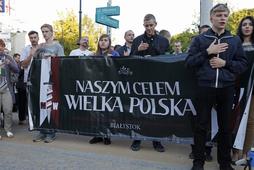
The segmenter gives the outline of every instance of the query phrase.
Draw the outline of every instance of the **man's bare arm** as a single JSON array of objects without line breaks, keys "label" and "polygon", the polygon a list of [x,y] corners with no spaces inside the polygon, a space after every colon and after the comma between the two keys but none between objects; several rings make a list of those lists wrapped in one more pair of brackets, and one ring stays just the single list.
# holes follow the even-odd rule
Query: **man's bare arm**
[{"label": "man's bare arm", "polygon": [[29,54],[26,58],[25,60],[21,61],[21,65],[23,68],[27,68],[31,62],[32,59],[34,55],[36,50],[37,50],[37,47],[31,47],[30,53]]}]

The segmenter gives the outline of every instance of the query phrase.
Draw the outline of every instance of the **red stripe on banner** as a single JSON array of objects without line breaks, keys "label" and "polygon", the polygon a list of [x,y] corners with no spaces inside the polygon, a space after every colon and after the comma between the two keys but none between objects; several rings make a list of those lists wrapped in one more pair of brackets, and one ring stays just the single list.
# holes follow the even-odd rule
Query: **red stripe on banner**
[{"label": "red stripe on banner", "polygon": [[51,117],[53,122],[55,123],[56,127],[59,127],[59,117],[60,115],[58,107],[55,107],[54,106],[55,103],[55,106],[58,106],[58,104],[60,101],[60,85],[59,74],[60,58],[58,57],[52,57],[51,62],[52,80],[53,96],[52,100],[53,104],[52,111],[52,117]]}]

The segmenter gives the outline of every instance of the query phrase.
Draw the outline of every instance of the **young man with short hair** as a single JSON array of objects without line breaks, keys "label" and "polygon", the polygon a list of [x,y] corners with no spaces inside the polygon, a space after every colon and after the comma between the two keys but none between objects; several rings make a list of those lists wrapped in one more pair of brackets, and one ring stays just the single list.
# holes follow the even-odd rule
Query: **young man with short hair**
[{"label": "young man with short hair", "polygon": [[24,69],[24,82],[26,85],[28,77],[28,76],[33,58],[36,51],[38,49],[39,35],[37,31],[33,31],[33,30],[28,33],[28,36],[31,44],[26,46],[22,51],[20,59],[21,63],[21,67],[25,68]]},{"label": "young man with short hair", "polygon": [[[169,46],[169,41],[165,38],[157,34],[155,28],[157,24],[155,17],[153,14],[147,14],[144,18],[143,26],[145,27],[145,33],[137,37],[133,40],[133,43],[131,49],[131,55],[137,55],[145,57],[149,56],[153,56],[165,54],[165,53]],[[164,152],[165,150],[160,141],[153,141],[153,146],[156,151],[160,152]],[[141,140],[134,140],[131,146],[132,151],[136,151],[140,150],[140,148]]]},{"label": "young man with short hair", "polygon": [[204,170],[205,154],[205,148],[206,138],[212,107],[216,105],[218,123],[217,154],[218,162],[220,166],[220,170],[234,170],[231,166],[231,131],[230,129],[232,108],[233,104],[234,88],[236,77],[238,75],[245,71],[247,67],[247,61],[242,47],[240,38],[236,36],[232,36],[229,31],[225,30],[229,14],[229,10],[226,4],[216,4],[210,11],[210,20],[213,27],[206,32],[194,38],[190,47],[186,61],[187,67],[194,68],[197,76],[198,89],[197,100],[195,104],[197,111],[197,118],[194,129],[194,158],[192,170]]},{"label": "young man with short hair", "polygon": [[125,44],[118,49],[117,52],[118,52],[120,56],[129,56],[131,51],[131,47],[135,36],[133,31],[131,30],[127,30],[129,31],[126,31],[124,36],[125,42]]},{"label": "young man with short hair", "polygon": [[[39,44],[38,49],[35,53],[36,53],[34,57],[43,58],[51,57],[54,56],[58,57],[60,56],[64,56],[64,50],[62,46],[56,41],[54,41],[54,34],[52,25],[48,24],[43,24],[41,27],[41,31],[45,42],[41,44]],[[54,141],[56,137],[56,133],[54,129],[41,129],[39,133],[33,140],[34,142],[38,142],[43,141],[46,143],[50,143]],[[49,71],[49,75],[50,73],[52,71]],[[46,122],[45,119],[44,122]]]},{"label": "young man with short hair", "polygon": [[173,54],[176,55],[183,53],[182,50],[182,43],[180,41],[176,41],[175,43],[174,41],[174,48],[173,46],[174,51]]},{"label": "young man with short hair", "polygon": [[23,73],[23,82],[19,82],[18,84],[19,102],[20,102],[19,109],[19,124],[25,124],[26,118],[26,117],[28,110],[27,88],[28,75],[30,70],[31,64],[32,63],[35,51],[38,49],[39,36],[37,31],[32,31],[34,30],[30,31],[29,30],[28,36],[31,44],[27,45],[22,51],[20,58],[20,64],[23,69],[23,70],[20,71],[25,73]]},{"label": "young man with short hair", "polygon": [[147,14],[144,18],[143,26],[145,27],[145,33],[137,37],[133,40],[133,43],[131,49],[131,55],[148,56],[153,56],[165,54],[165,53],[169,46],[169,41],[165,38],[157,34],[156,30],[155,29],[157,25],[157,23],[154,15],[152,14]]}]

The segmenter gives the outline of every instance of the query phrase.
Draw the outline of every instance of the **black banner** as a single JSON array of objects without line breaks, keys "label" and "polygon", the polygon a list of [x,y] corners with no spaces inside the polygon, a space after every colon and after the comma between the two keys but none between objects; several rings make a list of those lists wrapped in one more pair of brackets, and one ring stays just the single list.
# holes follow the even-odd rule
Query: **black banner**
[{"label": "black banner", "polygon": [[[62,132],[99,136],[123,136],[142,139],[178,140],[183,141],[191,139],[192,135],[191,118],[196,115],[196,111],[194,107],[195,98],[195,94],[197,90],[194,72],[185,68],[184,61],[186,54],[174,56],[165,55],[147,58],[132,57],[106,58],[95,57],[91,58],[77,58],[63,57],[43,59],[35,59],[32,65],[30,75],[31,86],[30,89],[30,107],[32,120],[30,124],[31,129],[55,129]],[[241,82],[241,87],[247,89],[250,73],[250,69],[245,75],[244,82]],[[244,99],[248,96],[245,90]]]}]

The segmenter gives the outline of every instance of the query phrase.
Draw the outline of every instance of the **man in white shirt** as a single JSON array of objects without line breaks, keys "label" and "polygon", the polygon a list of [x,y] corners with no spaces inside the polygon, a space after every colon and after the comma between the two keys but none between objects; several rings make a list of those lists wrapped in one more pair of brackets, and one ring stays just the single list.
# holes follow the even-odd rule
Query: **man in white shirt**
[{"label": "man in white shirt", "polygon": [[21,65],[24,69],[24,83],[27,83],[27,79],[29,71],[32,61],[33,57],[35,53],[35,52],[38,48],[39,37],[38,32],[34,31],[30,31],[28,34],[30,42],[31,42],[31,45],[26,46],[23,50],[21,54],[20,61],[21,61]]},{"label": "man in white shirt", "polygon": [[31,43],[31,44],[26,46],[23,50],[20,57],[21,65],[21,66],[24,70],[24,76],[23,83],[18,83],[20,84],[19,91],[19,100],[20,104],[19,113],[19,123],[20,125],[25,124],[27,112],[28,103],[27,96],[27,91],[26,87],[27,87],[28,76],[31,64],[36,50],[37,50],[38,46],[39,37],[38,32],[34,31],[30,31],[28,34],[29,39]]},{"label": "man in white shirt", "polygon": [[93,52],[92,52],[88,50],[89,43],[89,39],[86,35],[85,37],[82,37],[79,41],[79,48],[77,49],[72,50],[69,55],[70,56],[89,56],[93,55]]}]

